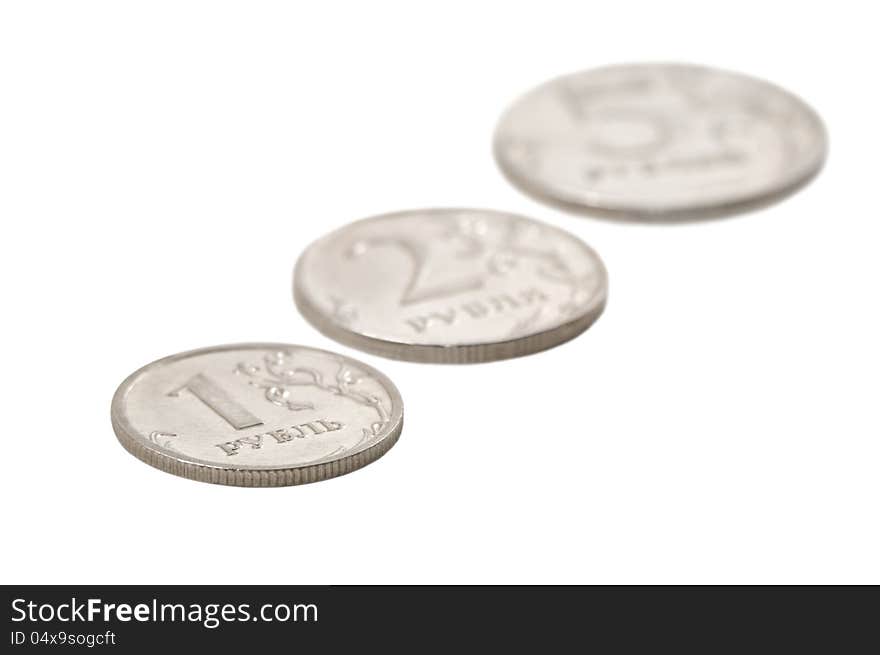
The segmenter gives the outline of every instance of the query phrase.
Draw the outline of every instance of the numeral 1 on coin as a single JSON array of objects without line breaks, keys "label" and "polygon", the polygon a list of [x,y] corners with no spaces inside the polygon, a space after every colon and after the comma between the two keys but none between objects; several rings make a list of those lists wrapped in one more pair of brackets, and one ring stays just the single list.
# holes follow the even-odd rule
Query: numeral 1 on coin
[{"label": "numeral 1 on coin", "polygon": [[231,425],[234,429],[239,430],[260,425],[264,423],[229,396],[225,391],[204,375],[200,373],[193,377],[177,390],[170,392],[168,396],[177,397],[183,389],[188,391],[196,397],[215,413]]}]

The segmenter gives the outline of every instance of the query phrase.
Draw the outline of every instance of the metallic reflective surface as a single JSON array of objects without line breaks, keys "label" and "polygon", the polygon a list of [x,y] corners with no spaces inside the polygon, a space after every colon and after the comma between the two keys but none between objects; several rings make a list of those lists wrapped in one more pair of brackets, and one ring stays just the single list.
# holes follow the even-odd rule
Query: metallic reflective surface
[{"label": "metallic reflective surface", "polygon": [[341,475],[366,465],[385,453],[396,441],[402,429],[403,405],[397,389],[382,373],[355,360],[325,351],[285,344],[235,344],[191,351],[161,359],[138,370],[122,383],[113,398],[111,416],[114,429],[123,447],[140,459],[167,472],[202,481],[239,486],[282,486],[311,482]]},{"label": "metallic reflective surface", "polygon": [[568,208],[618,217],[645,220],[679,220],[724,214],[771,202],[800,187],[822,167],[827,147],[826,131],[816,113],[801,100],[773,84],[735,73],[686,64],[637,64],[606,67],[560,77],[542,85],[520,98],[502,117],[496,131],[494,149],[497,163],[516,186],[542,200]]},{"label": "metallic reflective surface", "polygon": [[460,363],[487,361],[528,354],[557,345],[584,331],[602,312],[607,294],[607,277],[603,264],[593,250],[576,237],[557,228],[517,215],[478,209],[424,209],[377,216],[352,223],[316,241],[300,256],[294,275],[294,297],[301,312],[321,332],[345,344],[391,358],[427,362]]}]

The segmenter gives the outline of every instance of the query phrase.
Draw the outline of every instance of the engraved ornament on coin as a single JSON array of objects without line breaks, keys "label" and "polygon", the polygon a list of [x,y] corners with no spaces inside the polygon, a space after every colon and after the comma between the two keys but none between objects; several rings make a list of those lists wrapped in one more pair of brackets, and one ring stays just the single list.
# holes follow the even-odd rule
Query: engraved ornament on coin
[{"label": "engraved ornament on coin", "polygon": [[322,333],[347,345],[387,357],[412,361],[451,363],[480,362],[520,356],[555,346],[585,331],[603,311],[608,283],[604,266],[593,250],[573,235],[552,226],[519,216],[495,211],[468,209],[425,209],[388,214],[354,222],[314,242],[301,256],[295,268],[294,295],[299,310]]},{"label": "engraved ornament on coin", "polygon": [[804,185],[821,167],[828,146],[824,126],[815,112],[797,97],[770,83],[736,73],[684,64],[637,64],[605,67],[564,76],[541,85],[515,102],[499,121],[494,142],[495,157],[502,171],[515,185],[539,199],[573,209],[632,219],[678,220],[725,214],[774,201]]},{"label": "engraved ornament on coin", "polygon": [[157,360],[132,374],[120,386],[113,399],[111,413],[113,427],[122,445],[139,459],[166,472],[201,481],[238,486],[283,486],[317,481],[348,473],[377,459],[395,443],[402,429],[403,407],[397,388],[381,373],[353,359],[325,351],[285,344],[239,344],[195,350]]}]

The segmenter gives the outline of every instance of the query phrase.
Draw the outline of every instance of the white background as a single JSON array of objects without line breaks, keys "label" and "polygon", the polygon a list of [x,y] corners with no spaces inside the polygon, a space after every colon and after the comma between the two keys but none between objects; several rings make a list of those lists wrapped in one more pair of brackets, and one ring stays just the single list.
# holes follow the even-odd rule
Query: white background
[{"label": "white background", "polygon": [[[869,3],[483,2],[4,2],[0,7],[0,219],[3,225],[2,524],[0,575],[4,583],[533,583],[880,583],[880,406],[878,209],[877,20]],[[491,160],[491,133],[500,111],[520,93],[556,74],[610,63],[657,59],[690,61],[739,70],[778,82],[808,100],[825,119],[831,136],[830,159],[815,183],[777,206],[726,220],[671,226],[640,226],[572,216],[530,201],[506,183]],[[607,313],[586,333],[571,343],[533,357],[473,367],[392,362],[344,348],[319,335],[298,316],[289,293],[292,265],[306,243],[350,220],[397,209],[444,205],[490,207],[520,212],[571,230],[599,250],[611,273]],[[339,350],[381,368],[398,384],[406,402],[406,424],[400,443],[378,462],[348,476],[302,488],[228,489],[176,478],[136,461],[119,446],[108,421],[111,395],[124,376],[154,358],[197,347],[250,340],[292,342]]]}]

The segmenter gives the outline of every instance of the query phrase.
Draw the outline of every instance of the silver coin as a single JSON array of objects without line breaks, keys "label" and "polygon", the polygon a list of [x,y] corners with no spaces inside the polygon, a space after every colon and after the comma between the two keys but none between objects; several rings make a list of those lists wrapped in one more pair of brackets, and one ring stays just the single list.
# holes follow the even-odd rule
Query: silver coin
[{"label": "silver coin", "polygon": [[192,479],[219,484],[255,487],[294,485],[328,479],[357,469],[379,458],[396,442],[402,429],[403,409],[400,393],[386,376],[361,362],[330,352],[295,345],[257,343],[220,346],[186,352],[155,361],[132,374],[120,385],[112,401],[111,418],[118,439],[127,450],[141,460],[164,471]]},{"label": "silver coin", "polygon": [[730,72],[684,64],[641,64],[612,66],[568,75],[543,84],[518,100],[500,119],[493,146],[499,167],[514,184],[541,200],[571,208],[625,218],[671,220],[720,215],[771,202],[800,187],[822,167],[827,147],[825,128],[816,113],[797,97],[768,82]]},{"label": "silver coin", "polygon": [[383,215],[354,222],[314,242],[301,256],[295,268],[294,296],[301,313],[322,333],[350,346],[387,357],[420,362],[463,363],[494,360],[524,355],[551,347],[580,334],[595,321],[604,308],[607,285],[605,268],[596,253],[575,236],[546,224],[512,214],[476,209],[425,209]]}]

